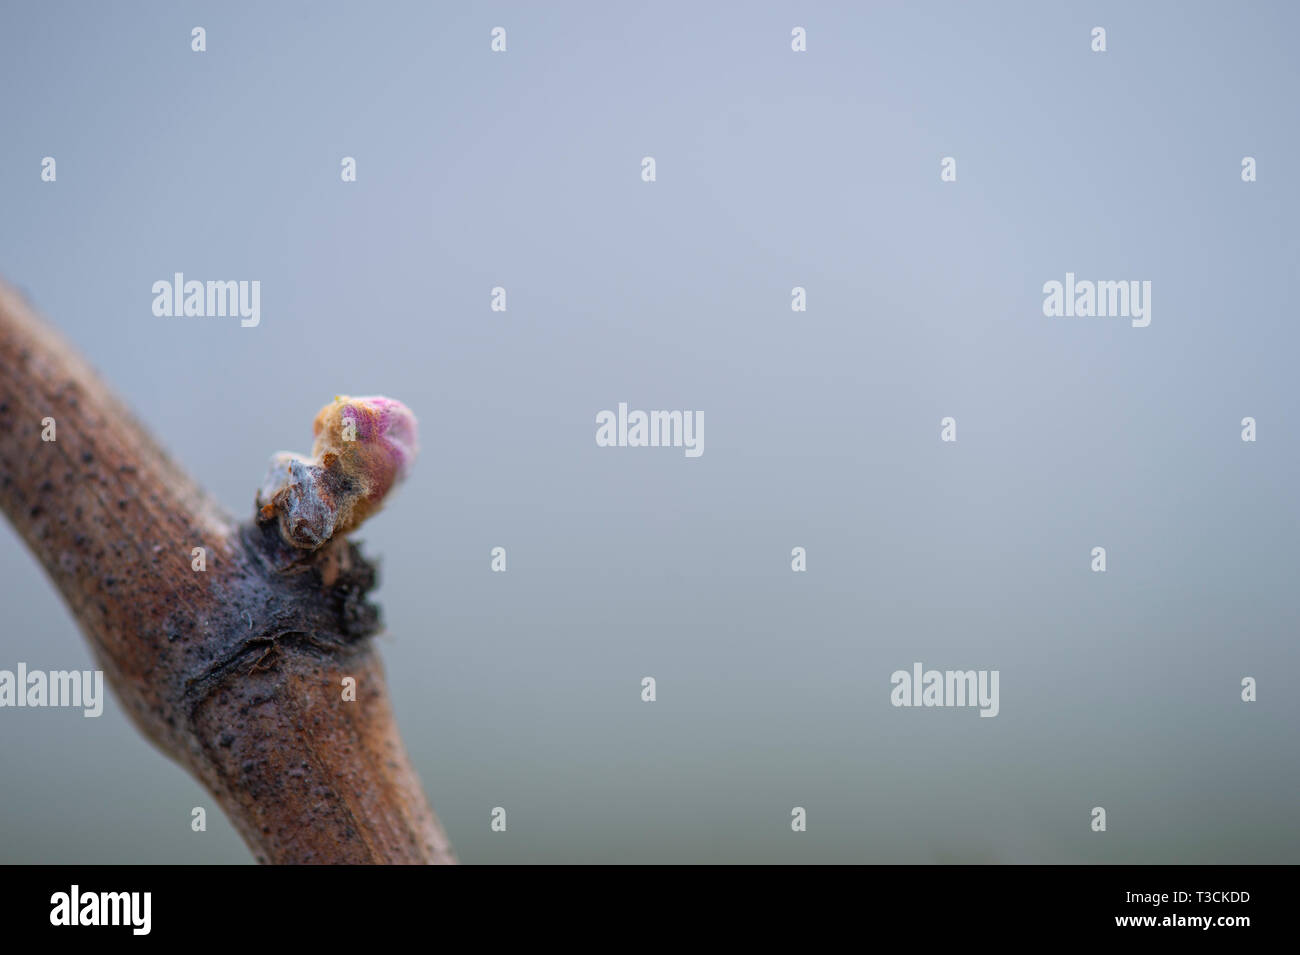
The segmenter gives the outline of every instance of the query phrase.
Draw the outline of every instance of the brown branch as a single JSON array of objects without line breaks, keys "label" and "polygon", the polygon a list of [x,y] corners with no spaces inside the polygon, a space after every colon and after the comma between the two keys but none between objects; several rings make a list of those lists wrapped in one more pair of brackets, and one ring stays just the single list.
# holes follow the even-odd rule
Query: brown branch
[{"label": "brown branch", "polygon": [[[393,718],[380,662],[367,637],[379,628],[378,611],[364,599],[375,571],[341,534],[310,554],[288,546],[272,524],[237,523],[175,465],[79,355],[32,311],[14,290],[0,282],[0,506],[62,594],[126,711],[143,733],[209,788],[260,861],[276,863],[448,863],[455,859],[408,760]],[[343,701],[343,678],[356,678],[356,702]],[[193,548],[205,548],[206,570],[194,570]],[[43,419],[54,418],[54,441],[42,440]]]}]

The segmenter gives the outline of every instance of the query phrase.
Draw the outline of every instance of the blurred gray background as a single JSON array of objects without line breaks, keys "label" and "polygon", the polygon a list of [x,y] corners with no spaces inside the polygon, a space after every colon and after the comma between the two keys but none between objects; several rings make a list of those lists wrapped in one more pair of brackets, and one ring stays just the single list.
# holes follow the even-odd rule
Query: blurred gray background
[{"label": "blurred gray background", "polygon": [[[272,451],[309,449],[311,416],[336,393],[395,395],[420,416],[423,450],[412,479],[358,537],[382,561],[383,653],[403,734],[431,799],[464,862],[1296,862],[1297,607],[1296,160],[1299,14],[1294,4],[614,4],[6,3],[0,18],[0,267],[85,353],[189,470],[234,513],[247,515]],[[0,862],[246,862],[252,858],[208,795],[132,730],[114,698],[98,721],[73,710],[0,709]],[[0,523],[0,669],[89,667],[89,654],[60,599],[7,524]],[[891,707],[889,675],[912,665],[1001,670],[1001,713]],[[633,408],[703,410],[706,451],[596,448],[594,414],[623,400]],[[190,278],[261,280],[262,322],[153,316],[151,284],[179,270]],[[1152,324],[1042,316],[1043,282],[1079,278],[1152,280]],[[940,183],[940,157],[958,158],[958,182]],[[1240,702],[1241,677],[1259,679],[1259,702]],[[508,548],[508,573],[490,572],[491,547]],[[190,831],[194,805],[209,807],[209,832]],[[958,443],[939,442],[944,415],[958,418]],[[508,809],[508,832],[489,831],[491,807]],[[793,546],[808,548],[808,573],[790,572]],[[1108,548],[1108,573],[1089,572],[1095,545]],[[357,158],[358,182],[340,182],[341,157]],[[488,309],[495,285],[508,288],[508,313]],[[1245,415],[1259,419],[1258,443],[1239,440]],[[808,29],[808,53],[790,52],[793,26]],[[1244,155],[1258,158],[1259,182],[1240,181]],[[492,27],[508,30],[508,53],[489,51]],[[794,285],[808,288],[808,312],[790,312]],[[808,832],[790,832],[794,805],[808,808]],[[658,679],[658,702],[640,702],[644,675]],[[1108,53],[1089,50],[1095,25],[1108,29]],[[1108,832],[1089,831],[1095,805],[1108,809]],[[207,53],[190,51],[191,27],[207,29]],[[640,181],[644,155],[657,158],[658,182]],[[57,183],[39,180],[45,155],[57,158]]]}]

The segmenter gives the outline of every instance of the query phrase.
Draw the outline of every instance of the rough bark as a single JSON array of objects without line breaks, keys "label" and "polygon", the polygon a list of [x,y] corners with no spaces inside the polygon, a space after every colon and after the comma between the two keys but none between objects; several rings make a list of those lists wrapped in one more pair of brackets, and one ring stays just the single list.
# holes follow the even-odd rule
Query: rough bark
[{"label": "rough bark", "polygon": [[[368,638],[380,627],[377,609],[365,599],[375,572],[352,543],[338,537],[310,555],[286,546],[272,525],[235,522],[174,463],[76,352],[0,281],[0,506],[64,597],[121,703],[141,731],[209,788],[260,861],[275,863],[447,863],[455,860],[405,753],[393,718],[380,661]],[[356,702],[343,701],[342,680],[356,678]],[[205,548],[206,570],[193,570],[193,548]],[[45,418],[55,419],[55,441],[41,440]]]}]

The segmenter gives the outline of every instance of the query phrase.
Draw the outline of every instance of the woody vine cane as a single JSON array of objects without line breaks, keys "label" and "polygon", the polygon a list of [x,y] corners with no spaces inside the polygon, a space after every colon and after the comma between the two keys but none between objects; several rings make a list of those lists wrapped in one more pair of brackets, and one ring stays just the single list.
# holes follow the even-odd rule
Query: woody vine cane
[{"label": "woody vine cane", "polygon": [[[375,509],[413,461],[416,420],[404,406],[387,398],[335,399],[317,416],[314,456],[277,455],[250,520],[236,521],[173,462],[81,356],[12,289],[0,282],[0,507],[62,595],[128,716],[146,737],[195,776],[214,795],[259,861],[273,863],[450,863],[456,860],[406,754],[394,720],[380,660],[369,639],[380,627],[378,609],[366,598],[375,581],[375,569],[344,535]],[[345,679],[354,680],[355,701],[343,700]],[[194,548],[202,548],[203,570],[195,570]]]}]

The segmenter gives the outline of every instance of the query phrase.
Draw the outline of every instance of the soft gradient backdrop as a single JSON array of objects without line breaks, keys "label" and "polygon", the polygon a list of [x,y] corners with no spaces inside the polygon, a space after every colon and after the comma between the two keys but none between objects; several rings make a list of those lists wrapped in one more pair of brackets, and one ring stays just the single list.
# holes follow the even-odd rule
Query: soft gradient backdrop
[{"label": "soft gradient backdrop", "polygon": [[[700,4],[6,3],[0,14],[0,271],[68,334],[184,464],[233,512],[247,515],[272,451],[309,449],[312,414],[336,393],[395,395],[420,415],[423,450],[412,479],[359,536],[382,561],[383,652],[405,741],[464,862],[1298,862],[1297,826],[1297,313],[1298,8],[1292,3]],[[207,794],[134,732],[114,698],[98,721],[73,710],[0,710],[0,862],[245,862],[252,858]],[[7,524],[0,523],[0,669],[91,666],[67,609]],[[1001,670],[1001,715],[891,707],[889,674],[918,660],[931,667]],[[1069,270],[1083,278],[1152,280],[1152,323],[1043,317],[1041,284]],[[179,270],[189,278],[261,280],[262,323],[153,317],[151,284]],[[596,448],[594,414],[623,400],[633,408],[703,410],[706,451]],[[958,158],[958,182],[940,183],[940,157]],[[1259,679],[1259,702],[1239,701],[1241,677]],[[490,573],[489,550],[508,548],[508,573]],[[958,443],[939,442],[944,415],[958,418]],[[194,805],[209,807],[208,832],[189,830]],[[509,312],[489,311],[494,285],[508,288]],[[1094,25],[1108,28],[1108,53],[1089,51]],[[808,573],[790,572],[793,546],[808,548]],[[1089,572],[1095,545],[1108,548],[1108,573]],[[341,157],[357,158],[359,181],[340,182]],[[642,676],[658,679],[658,702],[640,702]],[[808,808],[808,832],[789,831],[794,805]],[[1245,415],[1259,419],[1258,443],[1239,440]],[[1258,158],[1259,182],[1240,181],[1244,155]],[[808,29],[808,53],[790,52],[794,25]],[[789,310],[794,285],[808,288],[808,312]],[[1108,833],[1088,829],[1095,805],[1108,809]],[[509,810],[508,833],[488,829],[496,805]],[[488,49],[496,25],[508,29],[508,53]],[[190,52],[193,26],[207,28],[207,53]],[[657,158],[658,182],[640,181],[644,155]],[[45,155],[57,158],[57,183],[39,180]]]}]

